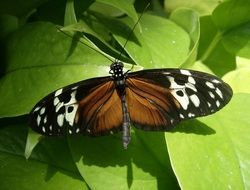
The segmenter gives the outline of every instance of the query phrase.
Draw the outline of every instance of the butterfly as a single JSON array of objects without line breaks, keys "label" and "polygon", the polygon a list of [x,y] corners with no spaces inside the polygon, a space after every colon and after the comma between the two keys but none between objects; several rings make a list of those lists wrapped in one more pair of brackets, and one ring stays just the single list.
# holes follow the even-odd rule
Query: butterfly
[{"label": "butterfly", "polygon": [[171,68],[143,70],[134,72],[127,71],[123,71],[124,65],[121,61],[116,61],[110,65],[110,76],[93,78],[81,81],[59,89],[51,93],[38,102],[30,112],[29,123],[33,130],[45,136],[60,136],[68,134],[82,134],[92,136],[98,136],[111,134],[115,132],[122,131],[122,140],[124,148],[126,149],[131,139],[130,132],[130,125],[132,124],[137,128],[149,131],[166,131],[171,129],[181,121],[211,114],[219,110],[229,102],[233,93],[229,85],[216,76],[202,72],[192,70]]}]

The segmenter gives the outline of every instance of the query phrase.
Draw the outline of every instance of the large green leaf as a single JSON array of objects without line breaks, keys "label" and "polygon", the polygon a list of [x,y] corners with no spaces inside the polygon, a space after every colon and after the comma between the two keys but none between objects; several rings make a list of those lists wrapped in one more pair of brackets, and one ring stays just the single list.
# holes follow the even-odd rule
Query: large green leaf
[{"label": "large green leaf", "polygon": [[249,35],[250,27],[250,22],[243,24],[240,26],[231,30],[225,34],[222,41],[224,45],[227,50],[228,51],[235,55],[243,57],[250,58],[250,33]]},{"label": "large green leaf", "polygon": [[234,71],[230,72],[224,76],[224,78],[230,85],[234,90],[235,93],[249,93],[250,95],[250,85],[248,85],[250,82],[250,68],[242,68]]},{"label": "large green leaf", "polygon": [[167,11],[171,12],[178,8],[184,8],[182,7],[190,8],[196,11],[201,15],[206,15],[211,14],[211,13],[214,9],[219,3],[219,1],[217,0],[188,0],[190,1],[182,0],[165,0],[164,3],[165,7]]},{"label": "large green leaf", "polygon": [[249,118],[250,110],[249,111],[250,101],[250,94],[235,94],[231,102],[222,110],[214,115],[199,119],[195,121],[189,121],[181,124],[171,133],[166,133],[166,140],[172,165],[179,182],[182,189],[250,189],[250,164],[249,160],[250,156],[250,151],[249,147],[250,139],[249,135],[250,131],[250,122]]},{"label": "large green leaf", "polygon": [[28,189],[26,190],[39,189],[37,190],[44,189],[88,189],[86,184],[81,177],[75,167],[70,156],[65,139],[53,139],[42,142],[39,146],[37,146],[31,157],[28,161],[23,156],[25,145],[27,130],[27,124],[20,124],[26,121],[25,117],[24,119],[9,119],[1,120],[0,137],[0,168],[1,166],[0,175],[1,182],[0,185],[0,189],[9,190]]},{"label": "large green leaf", "polygon": [[70,138],[70,144],[71,152],[79,171],[91,189],[99,189],[103,190],[112,188],[113,189],[168,189],[166,188],[174,189],[178,189],[178,185],[171,168],[169,160],[163,133],[149,133],[135,130],[132,134],[132,139],[127,151],[123,149],[121,135],[116,135],[105,137],[94,138],[84,137],[74,137]]},{"label": "large green leaf", "polygon": [[54,24],[38,22],[24,26],[24,27],[14,33],[9,40],[5,56],[6,56],[6,63],[5,74],[0,80],[0,95],[2,98],[0,102],[0,117],[20,115],[27,113],[37,101],[50,92],[58,88],[77,81],[96,76],[107,75],[111,61],[95,51],[69,37],[57,30]]},{"label": "large green leaf", "polygon": [[[190,43],[190,39],[187,33],[180,27],[171,21],[160,17],[147,14],[144,14],[140,21],[142,28],[142,33],[134,31],[135,35],[130,38],[125,48],[126,51],[129,55],[137,64],[142,66],[146,68],[156,68],[173,67],[177,67],[181,65],[188,56]],[[122,47],[125,44],[129,31],[123,31],[123,37],[116,33],[115,30],[111,30]],[[111,28],[111,23],[105,23],[107,27]]]},{"label": "large green leaf", "polygon": [[199,41],[200,37],[200,23],[198,14],[194,11],[190,9],[189,9],[181,8],[183,9],[178,9],[171,14],[170,19],[172,20],[181,26],[187,31],[189,35],[191,40],[190,50],[189,54],[186,58],[186,60],[182,63],[182,67],[188,67],[192,65],[195,61],[197,57]]},{"label": "large green leaf", "polygon": [[109,5],[119,9],[125,13],[132,19],[134,24],[138,21],[138,17],[135,9],[133,5],[130,1],[125,1],[109,0],[97,0],[97,2]]},{"label": "large green leaf", "polygon": [[226,73],[236,68],[236,64],[235,55],[232,54],[226,50],[223,43],[222,42],[224,35],[224,33],[219,32],[212,20],[211,16],[201,17],[201,36],[200,40],[199,47],[198,59],[210,68],[215,74],[219,76],[223,76]]},{"label": "large green leaf", "polygon": [[230,29],[250,21],[250,13],[249,15],[250,9],[250,4],[248,0],[230,0],[222,3],[218,6],[216,8],[213,12],[212,14],[212,18],[217,27],[222,31],[226,31]]}]

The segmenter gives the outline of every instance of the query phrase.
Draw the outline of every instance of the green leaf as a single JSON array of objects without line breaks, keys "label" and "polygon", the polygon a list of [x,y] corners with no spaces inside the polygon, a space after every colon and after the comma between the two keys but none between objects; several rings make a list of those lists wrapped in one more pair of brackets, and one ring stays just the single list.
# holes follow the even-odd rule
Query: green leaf
[{"label": "green leaf", "polygon": [[213,40],[213,39],[216,35],[218,33],[218,29],[217,28],[213,22],[211,16],[212,15],[208,16],[202,16],[200,19],[200,37],[198,53],[198,59],[206,60],[206,56],[208,49],[208,48],[210,44]]},{"label": "green leaf", "polygon": [[29,24],[14,33],[9,40],[6,52],[6,73],[0,80],[0,95],[2,99],[0,103],[0,117],[15,116],[28,113],[38,100],[54,90],[58,88],[90,77],[107,75],[111,61],[95,51],[69,37],[57,30],[55,25],[47,23],[38,22],[38,23]]},{"label": "green leaf", "polygon": [[201,15],[206,15],[211,14],[214,9],[220,2],[217,0],[188,0],[190,1],[182,0],[165,0],[164,3],[164,5],[167,11],[170,12],[174,11],[176,9],[186,7],[186,8],[190,8],[196,11]]},{"label": "green leaf", "polygon": [[[138,21],[138,17],[135,9],[132,3],[128,1],[124,1],[110,0],[97,0],[97,2],[109,5],[119,9],[125,13],[132,19],[134,24]],[[139,26],[140,28],[140,25]]]},{"label": "green leaf", "polygon": [[242,24],[250,21],[250,13],[249,15],[250,9],[250,4],[248,0],[229,0],[231,1],[226,1],[222,3],[218,6],[216,8],[213,12],[212,14],[212,18],[217,27],[222,31],[225,31],[238,26]]},{"label": "green leaf", "polygon": [[[140,61],[141,65],[147,68],[154,68],[175,67],[179,67],[187,57],[189,52],[190,43],[190,39],[186,31],[174,23],[169,20],[157,16],[149,15],[144,15],[141,20],[141,23],[143,27],[143,39],[145,40],[146,46],[149,50],[150,54],[152,57],[152,62],[144,62]],[[140,51],[136,51],[134,57],[138,55]],[[142,49],[146,47],[142,45]]]},{"label": "green leaf", "polygon": [[198,60],[199,60],[211,69],[216,75],[221,76],[222,76],[228,72],[236,68],[236,64],[235,55],[232,54],[226,50],[222,41],[225,34],[218,31],[211,18],[211,16],[201,17],[201,37],[199,47]]},{"label": "green leaf", "polygon": [[[104,27],[101,28],[102,30],[102,33],[97,33],[99,32],[94,30],[99,30],[100,23],[98,23],[94,21],[91,22],[91,24],[87,23],[84,19],[81,19],[80,21],[75,24],[70,25],[62,28],[61,30],[65,31],[76,32],[84,32],[85,34],[89,34],[93,36],[94,38],[91,38],[93,43],[99,47],[101,49],[107,53],[111,55],[114,55],[114,57],[119,57],[120,52],[113,48],[109,43],[105,41],[106,34],[103,30],[104,30]],[[120,56],[120,60],[128,62],[132,62],[126,57],[122,56]],[[94,28],[93,23],[97,23],[95,25],[99,24],[98,25],[98,27],[95,26]],[[86,38],[90,37],[88,35],[88,37],[85,35]],[[95,40],[95,37],[97,39],[100,41]],[[87,21],[89,19],[88,17]]]},{"label": "green leaf", "polygon": [[131,11],[132,14],[131,17],[132,19],[134,13],[132,13],[133,12],[134,12],[133,8],[129,7],[129,9],[128,6],[132,6],[134,1],[135,0],[128,0],[125,6],[128,8],[125,8],[121,6],[125,3],[123,2],[115,2],[114,1],[115,5],[113,5],[113,2],[96,1],[90,6],[89,10],[91,10],[97,12],[113,17],[119,17],[124,15],[125,13],[126,15],[125,11],[122,10],[124,9],[128,9],[128,13],[129,12]]},{"label": "green leaf", "polygon": [[132,139],[127,150],[124,150],[122,146],[122,139],[120,134],[116,135],[96,138],[84,137],[79,136],[70,138],[70,145],[72,156],[76,163],[78,169],[84,179],[91,189],[99,189],[103,190],[112,188],[113,189],[167,189],[165,188],[174,189],[178,189],[178,184],[173,174],[169,161],[166,145],[164,139],[164,134],[155,132],[149,133],[135,130],[137,131],[132,132]]},{"label": "green leaf", "polygon": [[250,30],[250,22],[247,23],[242,25],[238,27],[231,30],[225,34],[222,41],[224,46],[225,46],[226,50],[235,55],[247,58],[250,58],[250,36],[249,32]]},{"label": "green leaf", "polygon": [[[227,73],[228,72],[235,69],[236,67],[236,60],[235,56],[231,54],[227,51],[226,50],[221,41],[221,37],[219,34],[217,37],[216,35],[207,50],[209,52],[209,56],[206,57],[206,59],[202,58],[201,61],[205,64],[217,75],[221,77]],[[218,40],[221,42],[216,42]],[[211,47],[211,51],[209,50]]]},{"label": "green leaf", "polygon": [[0,29],[1,27],[0,34],[0,38],[1,40],[5,38],[6,38],[7,35],[14,31],[18,28],[18,18],[14,16],[8,15],[0,15]]},{"label": "green leaf", "polygon": [[35,147],[43,137],[41,134],[35,132],[29,128],[29,130],[26,143],[24,157],[25,155],[26,160],[27,159],[31,156],[32,152]]},{"label": "green leaf", "polygon": [[183,62],[182,67],[188,67],[192,65],[195,61],[197,56],[199,42],[200,36],[200,25],[199,18],[198,14],[194,11],[190,9],[186,9],[182,8],[183,9],[178,9],[171,14],[170,19],[172,20],[181,26],[187,31],[189,35],[191,40],[192,40],[189,54],[186,59],[184,63]]},{"label": "green leaf", "polygon": [[[180,27],[174,23],[169,20],[160,17],[147,14],[144,14],[140,21],[142,28],[142,35],[136,31],[134,31],[135,36],[132,36],[129,40],[125,48],[125,49],[128,54],[137,64],[142,66],[146,68],[156,68],[173,67],[177,67],[181,65],[188,55],[190,43],[190,39],[187,33]],[[105,23],[108,28],[110,29],[121,46],[125,45],[129,31],[130,30],[124,30],[121,38],[120,33],[117,33],[114,27],[118,27],[117,25],[112,27],[112,23]]]},{"label": "green leaf", "polygon": [[84,189],[88,189],[87,185],[82,182],[81,180],[77,179],[74,175],[72,176],[70,172],[64,171],[58,168],[55,168],[44,163],[32,160],[28,161],[21,157],[3,152],[0,152],[1,167],[0,174],[1,181],[0,188],[6,190],[17,190],[21,189],[30,190],[46,190],[57,189],[66,190],[70,189],[73,190]]},{"label": "green leaf", "polygon": [[228,82],[233,89],[234,91],[234,93],[250,93],[250,85],[245,85],[250,83],[250,68],[242,68],[234,71],[230,72],[223,77],[224,80]]},{"label": "green leaf", "polygon": [[193,121],[185,122],[181,124],[171,133],[166,133],[166,140],[172,165],[179,182],[182,189],[250,189],[250,174],[249,170],[250,164],[249,160],[250,156],[249,146],[250,140],[249,136],[250,130],[249,110],[250,102],[250,94],[235,94],[232,100],[224,109],[213,115]]},{"label": "green leaf", "polygon": [[66,5],[65,11],[64,26],[65,26],[77,23],[77,21],[74,8],[74,0],[67,0]]},{"label": "green leaf", "polygon": [[9,190],[25,189],[30,190],[35,189],[39,190],[50,189],[73,189],[89,189],[81,177],[75,167],[74,163],[73,163],[64,140],[56,139],[45,142],[43,142],[37,146],[30,159],[27,161],[23,155],[25,145],[27,130],[27,126],[23,123],[27,120],[24,118],[19,118],[15,119],[4,119],[0,120],[1,125],[0,132],[0,168],[1,166],[0,177],[1,180],[0,189]]}]

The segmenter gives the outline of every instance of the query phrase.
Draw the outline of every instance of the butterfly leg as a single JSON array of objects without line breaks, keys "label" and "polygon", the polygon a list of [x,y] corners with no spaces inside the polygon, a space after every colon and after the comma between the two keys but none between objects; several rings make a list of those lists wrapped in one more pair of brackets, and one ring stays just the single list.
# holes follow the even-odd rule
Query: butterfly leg
[{"label": "butterfly leg", "polygon": [[127,107],[126,96],[124,92],[121,97],[122,104],[123,120],[122,129],[123,127],[122,133],[123,131],[122,135],[123,135],[122,139],[123,141],[123,145],[124,149],[127,149],[129,143],[131,139],[130,132],[130,119],[128,111],[128,105]]}]

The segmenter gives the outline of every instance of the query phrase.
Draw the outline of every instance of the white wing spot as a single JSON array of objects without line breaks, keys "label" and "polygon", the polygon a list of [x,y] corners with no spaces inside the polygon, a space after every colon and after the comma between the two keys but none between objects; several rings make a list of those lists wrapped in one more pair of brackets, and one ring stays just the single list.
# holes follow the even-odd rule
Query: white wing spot
[{"label": "white wing spot", "polygon": [[46,130],[44,126],[43,125],[42,130],[45,134]]},{"label": "white wing spot", "polygon": [[166,75],[170,75],[170,72],[165,72],[162,74]]},{"label": "white wing spot", "polygon": [[44,125],[47,121],[47,116],[45,116],[44,119],[43,123],[44,121]]},{"label": "white wing spot", "polygon": [[195,115],[196,114],[190,113],[188,113],[188,117],[194,117]]},{"label": "white wing spot", "polygon": [[50,131],[52,131],[52,125],[50,125],[49,128]]},{"label": "white wing spot", "polygon": [[190,76],[191,75],[190,71],[181,69],[180,72],[182,74]]},{"label": "white wing spot", "polygon": [[180,118],[184,119],[184,118],[183,114],[179,114]]},{"label": "white wing spot", "polygon": [[208,107],[211,107],[211,104],[208,102],[207,101]]},{"label": "white wing spot", "polygon": [[68,130],[69,134],[72,134],[72,130],[70,129]]},{"label": "white wing spot", "polygon": [[64,115],[63,114],[59,114],[57,117],[57,122],[60,127],[64,126],[63,125],[64,119]]},{"label": "white wing spot", "polygon": [[184,110],[187,110],[189,103],[189,99],[185,91],[183,89],[182,91],[184,95],[183,96],[179,96],[176,92],[176,90],[172,90],[171,93],[175,98],[181,105]]},{"label": "white wing spot", "polygon": [[39,110],[41,108],[39,106],[35,108],[33,112],[33,113]]},{"label": "white wing spot", "polygon": [[210,88],[213,89],[215,88],[214,84],[208,81],[207,80],[205,84]]},{"label": "white wing spot", "polygon": [[59,89],[55,92],[55,97],[60,95],[62,93],[62,89],[63,88]]},{"label": "white wing spot", "polygon": [[57,105],[55,111],[56,112],[58,112],[61,107],[65,105],[61,102],[58,104]]},{"label": "white wing spot", "polygon": [[215,92],[219,95],[222,100],[223,96],[223,95],[220,89],[218,88],[216,88]]},{"label": "white wing spot", "polygon": [[197,92],[197,90],[194,85],[190,83],[186,83],[185,86],[187,88],[189,88],[194,91]]},{"label": "white wing spot", "polygon": [[39,114],[37,117],[37,126],[41,125],[40,124],[41,118]]},{"label": "white wing spot", "polygon": [[80,131],[80,129],[78,127],[76,130],[76,133],[79,133]]},{"label": "white wing spot", "polygon": [[45,112],[45,108],[43,107],[40,111],[40,115],[43,115]]},{"label": "white wing spot", "polygon": [[190,98],[193,103],[195,107],[199,107],[200,103],[200,101],[197,95],[194,94],[190,96]]},{"label": "white wing spot", "polygon": [[68,106],[66,109],[66,112],[65,119],[68,121],[69,125],[73,126],[76,113],[78,106],[78,104],[75,104],[70,106],[74,107],[73,108],[73,112],[72,110],[69,114],[68,110]]},{"label": "white wing spot", "polygon": [[193,77],[189,76],[191,77],[188,77],[188,82],[193,83],[191,84],[196,84],[196,82]]},{"label": "white wing spot", "polygon": [[54,106],[56,106],[59,102],[59,98],[57,97],[55,98],[53,104],[54,102]]},{"label": "white wing spot", "polygon": [[218,81],[220,80],[215,79],[214,79],[211,81],[217,84],[222,82]]},{"label": "white wing spot", "polygon": [[214,99],[215,97],[215,96],[211,91],[207,92],[209,93],[210,97]]},{"label": "white wing spot", "polygon": [[216,106],[219,107],[220,105],[220,103],[217,99],[216,104]]}]

